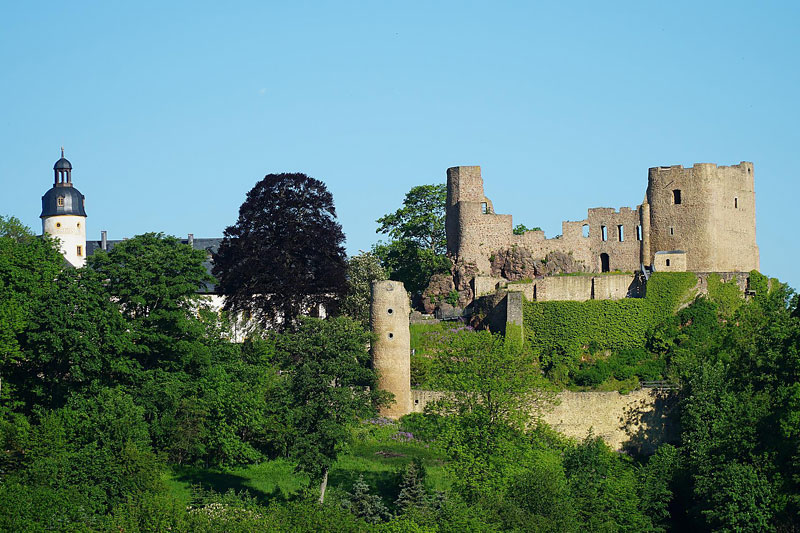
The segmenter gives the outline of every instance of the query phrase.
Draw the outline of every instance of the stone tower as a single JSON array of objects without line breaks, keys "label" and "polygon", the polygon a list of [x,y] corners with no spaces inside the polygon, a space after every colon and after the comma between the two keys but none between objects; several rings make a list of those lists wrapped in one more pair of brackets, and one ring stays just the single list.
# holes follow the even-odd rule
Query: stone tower
[{"label": "stone tower", "polygon": [[642,248],[644,265],[652,265],[657,252],[680,250],[686,252],[686,269],[695,272],[745,272],[759,268],[759,252],[756,242],[754,175],[752,162],[742,162],[737,165],[727,166],[705,163],[694,164],[690,169],[679,166],[650,168],[645,203],[642,207],[642,224],[647,239]]},{"label": "stone tower", "polygon": [[86,259],[86,230],[85,225],[86,215],[84,206],[85,198],[78,190],[73,187],[71,176],[72,165],[64,156],[64,151],[62,147],[61,157],[54,165],[54,185],[42,198],[42,232],[59,239],[62,254],[69,263],[76,267],[84,266]]},{"label": "stone tower", "polygon": [[375,337],[372,346],[373,367],[379,373],[379,388],[394,394],[395,403],[382,409],[381,415],[395,419],[411,412],[410,361],[409,299],[402,282],[392,281],[376,281],[372,285],[371,315],[370,319],[372,331]]}]

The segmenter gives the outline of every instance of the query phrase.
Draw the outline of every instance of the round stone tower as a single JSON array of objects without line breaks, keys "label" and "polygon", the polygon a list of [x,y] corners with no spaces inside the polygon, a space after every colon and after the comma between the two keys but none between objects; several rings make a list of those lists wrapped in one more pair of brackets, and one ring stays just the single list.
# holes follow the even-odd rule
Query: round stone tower
[{"label": "round stone tower", "polygon": [[85,198],[78,190],[73,187],[71,176],[72,165],[64,156],[64,151],[62,147],[61,157],[54,165],[54,185],[42,198],[42,211],[41,216],[43,234],[47,234],[59,239],[62,253],[67,261],[75,267],[83,267],[86,260],[86,230],[85,225],[86,215],[84,206]]},{"label": "round stone tower", "polygon": [[372,331],[375,336],[372,346],[373,366],[379,375],[379,388],[394,394],[394,403],[382,409],[381,415],[395,419],[411,412],[410,361],[409,299],[402,282],[394,281],[377,281],[372,284],[371,318],[370,318]]}]

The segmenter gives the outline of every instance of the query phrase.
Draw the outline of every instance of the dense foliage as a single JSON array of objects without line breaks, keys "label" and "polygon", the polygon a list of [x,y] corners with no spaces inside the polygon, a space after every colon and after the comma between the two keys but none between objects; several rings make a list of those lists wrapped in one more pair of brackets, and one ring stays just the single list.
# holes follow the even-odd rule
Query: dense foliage
[{"label": "dense foliage", "polygon": [[246,313],[266,326],[281,328],[293,325],[298,317],[308,314],[316,305],[323,304],[330,313],[335,311],[339,301],[346,292],[346,257],[343,245],[345,239],[341,226],[337,221],[333,197],[322,182],[300,173],[267,174],[252,188],[240,208],[237,223],[225,229],[223,241],[214,257],[213,275],[218,279],[217,290],[226,296],[226,310]]},{"label": "dense foliage", "polygon": [[374,246],[373,251],[393,280],[402,281],[409,292],[413,294],[420,293],[427,285],[432,275],[449,271],[451,263],[446,254],[445,216],[446,188],[444,184],[415,186],[406,195],[401,208],[378,219],[378,233],[388,234],[391,239],[390,243],[380,243]]},{"label": "dense foliage", "polygon": [[[797,298],[788,287],[752,271],[746,299],[735,282],[708,277],[708,297],[684,300],[695,279],[688,275],[653,276],[647,297],[634,312],[625,306],[575,308],[597,316],[555,323],[561,337],[523,343],[454,325],[418,327],[414,334],[428,385],[447,391],[423,413],[405,416],[399,423],[374,416],[386,397],[378,392],[367,349],[370,337],[358,321],[348,318],[299,320],[285,331],[259,334],[240,344],[229,342],[226,316],[208,310],[196,290],[208,282],[201,255],[176,239],[153,233],[136,237],[90,259],[85,269],[66,268],[52,241],[35,237],[15,220],[1,219],[0,231],[0,384],[0,531],[365,531],[413,532],[518,531],[574,532],[585,531],[794,531],[800,529],[800,324]],[[550,354],[566,346],[579,355],[567,374],[573,383],[594,386],[609,381],[658,375],[675,384],[680,433],[649,457],[619,453],[592,434],[579,441],[563,438],[538,420],[538,408],[549,403],[552,386],[542,377]],[[617,326],[600,329],[619,318],[649,321],[633,340]],[[579,312],[568,306],[546,306],[548,313]]]},{"label": "dense foliage", "polygon": [[562,384],[566,383],[570,374],[576,372],[585,353],[603,350],[632,350],[627,357],[637,357],[634,351],[645,346],[650,331],[673,315],[680,304],[691,302],[690,290],[696,285],[696,276],[691,273],[656,273],[648,280],[646,297],[639,299],[535,302],[524,302],[524,321],[526,341],[540,360],[543,370],[555,381]]}]

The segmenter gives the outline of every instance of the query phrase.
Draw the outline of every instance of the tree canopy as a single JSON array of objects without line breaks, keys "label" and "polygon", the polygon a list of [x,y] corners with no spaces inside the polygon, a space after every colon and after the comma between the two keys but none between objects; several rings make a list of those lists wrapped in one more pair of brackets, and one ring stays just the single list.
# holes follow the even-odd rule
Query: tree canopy
[{"label": "tree canopy", "polygon": [[446,256],[445,216],[446,188],[444,184],[414,186],[405,196],[402,207],[397,210],[378,219],[378,233],[388,234],[391,239],[390,243],[380,243],[374,246],[373,252],[380,260],[392,279],[402,281],[409,292],[418,294],[425,288],[434,274],[449,271],[450,261]]},{"label": "tree canopy", "polygon": [[281,329],[294,324],[299,316],[306,314],[316,305],[323,304],[331,313],[346,291],[346,256],[343,245],[345,238],[337,218],[332,195],[322,182],[301,173],[268,174],[251,189],[240,208],[237,222],[225,229],[223,241],[214,257],[213,275],[218,279],[217,290],[226,297],[225,308],[235,312],[245,312],[264,325]]}]

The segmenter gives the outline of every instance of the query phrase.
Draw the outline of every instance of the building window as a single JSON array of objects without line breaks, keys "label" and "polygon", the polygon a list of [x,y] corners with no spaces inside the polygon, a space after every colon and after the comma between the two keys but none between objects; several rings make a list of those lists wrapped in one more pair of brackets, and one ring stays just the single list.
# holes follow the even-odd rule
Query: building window
[{"label": "building window", "polygon": [[681,190],[677,189],[673,191],[673,203],[676,205],[681,204]]},{"label": "building window", "polygon": [[482,202],[481,205],[481,210],[482,214],[487,214],[488,212],[488,206],[487,202]]},{"label": "building window", "polygon": [[582,235],[584,238],[588,238],[590,234],[590,228],[589,224],[584,224],[582,227]]},{"label": "building window", "polygon": [[618,232],[618,238],[619,242],[624,242],[624,227],[623,225],[619,225],[617,226]]},{"label": "building window", "polygon": [[666,259],[666,266],[668,266],[669,268],[670,264],[670,259]]},{"label": "building window", "polygon": [[77,248],[77,256],[82,256],[82,246],[78,245]]},{"label": "building window", "polygon": [[57,197],[57,206],[62,207],[64,206],[64,197]]},{"label": "building window", "polygon": [[640,241],[642,240],[642,229],[641,225],[637,225],[636,228],[637,236],[637,240]]},{"label": "building window", "polygon": [[60,228],[61,227],[61,223],[59,222],[56,223],[56,228]]},{"label": "building window", "polygon": [[738,209],[738,198],[734,198],[734,208]]},{"label": "building window", "polygon": [[674,227],[670,227],[669,230],[669,232],[670,236],[674,236]]},{"label": "building window", "polygon": [[601,225],[601,237],[602,241],[607,241],[607,227],[603,225],[602,227]]}]

